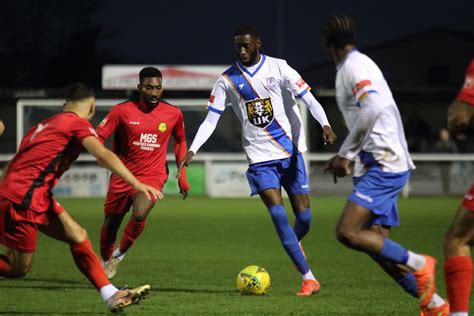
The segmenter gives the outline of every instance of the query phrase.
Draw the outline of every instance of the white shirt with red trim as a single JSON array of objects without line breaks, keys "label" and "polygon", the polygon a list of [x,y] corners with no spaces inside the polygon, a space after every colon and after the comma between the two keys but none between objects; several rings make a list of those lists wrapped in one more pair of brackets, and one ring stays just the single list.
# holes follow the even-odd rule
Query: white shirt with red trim
[{"label": "white shirt with red trim", "polygon": [[[241,123],[242,129],[242,145],[250,164],[267,161],[286,158],[291,156],[288,146],[281,142],[269,132],[266,123],[276,120],[283,131],[295,146],[298,152],[303,152],[307,150],[303,126],[299,109],[295,98],[304,96],[310,89],[308,85],[296,71],[288,65],[286,61],[261,54],[260,63],[248,68],[239,63],[237,65],[262,102],[257,105],[250,103],[242,97],[238,90],[243,88],[234,86],[224,74],[219,77],[212,90],[208,105],[208,110],[220,114],[225,110],[226,106],[230,105]],[[266,99],[270,99],[271,107],[268,106]],[[329,125],[325,117],[324,125]],[[189,150],[194,150],[194,142]]]},{"label": "white shirt with red trim", "polygon": [[[337,67],[336,86],[336,100],[339,108],[343,115],[350,133],[340,150],[338,154],[343,157],[356,161],[354,176],[359,176],[365,172],[364,166],[361,162],[359,154],[363,151],[372,154],[373,158],[382,166],[383,171],[394,173],[412,170],[415,166],[410,157],[408,150],[401,118],[395,101],[388,85],[380,69],[368,56],[353,49]],[[361,112],[365,115],[377,115],[372,119],[373,125],[367,128],[365,134],[359,137],[352,137],[351,132],[356,132],[357,120],[362,119]],[[378,107],[378,111],[360,111],[365,106]]]}]

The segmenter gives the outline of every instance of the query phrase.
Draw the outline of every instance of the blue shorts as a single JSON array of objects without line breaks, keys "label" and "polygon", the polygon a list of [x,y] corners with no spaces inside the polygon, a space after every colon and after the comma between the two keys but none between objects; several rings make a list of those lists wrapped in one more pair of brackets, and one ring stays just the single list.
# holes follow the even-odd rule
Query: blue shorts
[{"label": "blue shorts", "polygon": [[391,226],[399,226],[399,220],[397,202],[398,195],[408,181],[410,175],[410,171],[395,173],[390,173],[384,172],[377,166],[368,169],[362,176],[353,178],[354,186],[353,191],[347,200],[368,209],[377,216],[372,222],[368,223],[369,226],[376,224]]},{"label": "blue shorts", "polygon": [[291,157],[282,159],[250,164],[246,174],[251,190],[251,195],[256,195],[268,189],[281,189],[282,186],[288,194],[309,194],[309,187],[308,180],[303,157],[300,153]]}]

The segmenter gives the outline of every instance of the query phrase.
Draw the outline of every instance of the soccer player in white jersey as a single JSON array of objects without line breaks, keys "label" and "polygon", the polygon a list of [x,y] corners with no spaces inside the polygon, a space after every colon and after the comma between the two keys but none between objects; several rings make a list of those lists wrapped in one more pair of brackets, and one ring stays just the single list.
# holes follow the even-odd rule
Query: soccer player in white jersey
[{"label": "soccer player in white jersey", "polygon": [[331,17],[322,29],[323,44],[333,62],[337,65],[336,86],[336,99],[338,106],[344,117],[349,133],[338,152],[327,164],[326,171],[333,173],[335,179],[349,175],[351,171],[349,167],[351,161],[355,161],[353,182],[354,187],[342,212],[336,230],[338,240],[348,247],[369,254],[407,292],[418,298],[423,315],[447,315],[449,308],[447,303],[435,293],[435,271],[436,261],[432,257],[411,252],[389,238],[390,228],[399,225],[397,205],[397,195],[405,185],[411,172],[415,167],[408,152],[401,118],[395,101],[380,69],[370,58],[356,49],[352,20],[346,16],[340,15]]},{"label": "soccer player in white jersey", "polygon": [[[311,271],[299,242],[309,232],[311,216],[308,180],[302,155],[306,148],[303,127],[298,107],[295,98],[301,98],[308,107],[313,116],[323,128],[323,137],[325,144],[332,144],[336,137],[331,128],[323,108],[309,91],[310,87],[295,70],[290,67],[285,60],[274,58],[260,53],[261,41],[254,27],[246,26],[239,29],[235,34],[234,40],[238,61],[221,75],[213,87],[208,104],[208,114],[200,127],[186,156],[179,164],[179,168],[188,165],[192,158],[212,134],[225,107],[229,102],[242,125],[242,142],[249,164],[247,175],[252,195],[259,194],[268,210],[281,242],[288,255],[303,276],[303,284],[297,296],[308,296],[320,291],[320,285]],[[281,193],[282,186],[288,194],[295,216],[295,223],[293,229],[289,224]]]}]

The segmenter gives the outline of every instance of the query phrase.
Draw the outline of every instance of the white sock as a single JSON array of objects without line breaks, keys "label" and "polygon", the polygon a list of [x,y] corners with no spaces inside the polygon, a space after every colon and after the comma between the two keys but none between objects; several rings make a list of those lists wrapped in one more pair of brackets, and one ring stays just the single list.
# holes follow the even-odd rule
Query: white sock
[{"label": "white sock", "polygon": [[414,253],[410,251],[406,251],[408,252],[408,259],[406,264],[407,266],[415,271],[420,269],[426,264],[426,260],[424,256]]},{"label": "white sock", "polygon": [[428,308],[435,308],[444,304],[445,302],[438,294],[434,293],[428,305]]},{"label": "white sock", "polygon": [[112,256],[120,261],[123,260],[123,259],[125,255],[126,254],[122,254],[119,250],[119,248],[115,249],[112,255]]},{"label": "white sock", "polygon": [[468,316],[468,312],[453,312],[448,315],[452,316]]},{"label": "white sock", "polygon": [[310,269],[306,274],[303,275],[303,280],[316,280],[316,279],[312,272],[311,271]]},{"label": "white sock", "polygon": [[108,284],[100,289],[100,294],[103,300],[105,301],[114,295],[118,290],[114,285],[110,284]]}]

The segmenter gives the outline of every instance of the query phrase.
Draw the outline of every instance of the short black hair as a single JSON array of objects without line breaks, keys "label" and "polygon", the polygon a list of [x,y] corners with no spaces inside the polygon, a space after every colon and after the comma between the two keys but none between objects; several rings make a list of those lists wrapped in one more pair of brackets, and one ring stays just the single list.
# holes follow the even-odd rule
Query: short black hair
[{"label": "short black hair", "polygon": [[332,46],[338,49],[340,49],[347,45],[356,45],[354,25],[352,19],[346,15],[342,14],[340,15],[334,15],[330,17],[323,27],[321,31],[324,43],[328,47]]},{"label": "short black hair", "polygon": [[66,87],[65,91],[65,98],[66,102],[77,101],[83,100],[91,97],[95,97],[95,92],[93,88],[84,83],[80,82],[76,82]]},{"label": "short black hair", "polygon": [[235,31],[234,36],[247,35],[249,35],[259,38],[259,35],[256,26],[252,25],[245,25],[241,26]]},{"label": "short black hair", "polygon": [[162,78],[162,75],[160,70],[154,67],[146,67],[140,70],[139,77],[140,83],[142,82],[144,78],[146,78],[157,77]]}]

